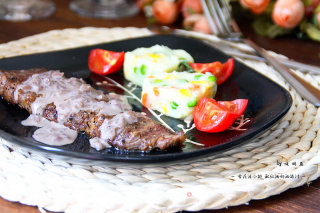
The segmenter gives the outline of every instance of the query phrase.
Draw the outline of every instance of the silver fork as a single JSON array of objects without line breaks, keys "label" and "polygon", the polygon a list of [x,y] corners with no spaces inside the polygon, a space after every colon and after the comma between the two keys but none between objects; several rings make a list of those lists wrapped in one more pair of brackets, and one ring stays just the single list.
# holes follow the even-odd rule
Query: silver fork
[{"label": "silver fork", "polygon": [[201,0],[204,12],[209,22],[211,28],[214,34],[226,40],[237,42],[243,42],[249,45],[255,50],[257,54],[265,58],[266,62],[273,66],[290,84],[302,97],[313,104],[318,107],[320,106],[320,90],[318,89],[283,65],[275,58],[270,55],[267,51],[260,47],[252,41],[246,38],[244,38],[239,28],[234,20],[232,19],[230,6],[226,0]]}]

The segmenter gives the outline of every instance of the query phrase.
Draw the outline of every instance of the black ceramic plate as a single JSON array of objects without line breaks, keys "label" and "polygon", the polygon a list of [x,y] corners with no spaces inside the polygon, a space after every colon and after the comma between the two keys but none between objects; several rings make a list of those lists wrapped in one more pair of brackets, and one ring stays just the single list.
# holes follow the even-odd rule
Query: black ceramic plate
[{"label": "black ceramic plate", "polygon": [[[58,157],[73,161],[80,161],[92,163],[103,163],[107,161],[145,163],[156,163],[160,162],[182,160],[214,154],[219,151],[223,151],[247,142],[268,129],[287,113],[292,103],[290,94],[286,90],[236,60],[233,75],[223,84],[218,89],[216,100],[231,100],[239,98],[249,99],[249,103],[244,117],[250,118],[251,122],[246,127],[246,131],[228,131],[212,134],[201,132],[194,129],[187,133],[188,138],[205,146],[199,146],[188,143],[180,150],[142,152],[138,151],[120,151],[114,148],[109,148],[103,151],[97,151],[89,146],[88,137],[80,133],[74,144],[58,147],[49,146],[38,142],[31,137],[36,128],[23,126],[19,123],[28,117],[28,112],[0,100],[0,132],[1,136],[13,143],[33,151],[39,151],[51,157]],[[199,40],[171,35],[159,35],[115,42],[80,48],[9,58],[0,60],[0,69],[6,70],[42,67],[49,69],[57,69],[63,71],[67,77],[73,76],[82,78],[89,83],[105,80],[97,75],[91,74],[87,67],[87,62],[89,51],[94,48],[101,48],[116,51],[130,51],[140,47],[148,47],[157,44],[162,44],[174,49],[184,49],[192,55],[197,62],[225,61],[230,57]],[[175,130],[180,130],[177,126],[181,121],[163,116],[163,120]],[[109,76],[126,87],[128,82],[124,80],[122,72]],[[138,102],[132,103],[135,111],[145,110]],[[121,89],[110,89],[114,92],[123,93]],[[137,90],[136,94],[140,96]]]}]

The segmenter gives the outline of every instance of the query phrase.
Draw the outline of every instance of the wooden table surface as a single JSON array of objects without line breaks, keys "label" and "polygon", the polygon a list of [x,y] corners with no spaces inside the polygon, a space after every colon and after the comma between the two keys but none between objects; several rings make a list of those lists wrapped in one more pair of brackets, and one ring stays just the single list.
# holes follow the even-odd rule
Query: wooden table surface
[{"label": "wooden table surface", "polygon": [[[79,16],[69,10],[69,0],[54,0],[57,9],[53,16],[47,19],[23,22],[14,22],[0,21],[0,43],[3,43],[21,38],[55,29],[78,28],[89,26],[100,27],[124,27],[129,26],[142,27],[146,27],[146,22],[144,16],[140,14],[132,18],[128,18],[117,20],[108,20],[87,18]],[[250,201],[249,205],[243,205],[226,209],[214,211],[205,210],[201,213],[209,212],[228,213],[241,212],[256,213],[260,212],[271,213],[282,212],[280,213],[299,212],[320,212],[320,178],[310,184],[297,188],[288,190],[282,194],[273,196],[263,200],[256,200]],[[320,66],[320,44],[312,41],[303,41],[289,37],[270,40],[258,36],[253,33],[247,21],[238,16],[236,18],[244,34],[251,38],[264,48],[280,53],[298,61]],[[7,201],[0,197],[0,213],[37,213],[40,211],[37,208]]]}]

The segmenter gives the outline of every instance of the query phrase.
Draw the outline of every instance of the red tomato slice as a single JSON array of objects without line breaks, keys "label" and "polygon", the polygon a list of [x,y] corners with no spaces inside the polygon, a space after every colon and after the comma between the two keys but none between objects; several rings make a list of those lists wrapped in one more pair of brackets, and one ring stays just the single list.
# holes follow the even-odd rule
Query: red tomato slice
[{"label": "red tomato slice", "polygon": [[217,79],[217,84],[219,85],[223,83],[229,78],[233,71],[234,67],[234,60],[233,58],[229,58],[223,65],[221,62],[203,63],[189,63],[190,65],[195,71],[203,73],[209,72],[213,74]]},{"label": "red tomato slice", "polygon": [[222,72],[223,68],[223,64],[221,62],[217,61],[218,62],[206,63],[190,63],[190,66],[195,70],[198,72],[204,73],[209,72],[213,74],[214,73],[218,74]]},{"label": "red tomato slice", "polygon": [[102,75],[110,74],[116,72],[122,67],[124,60],[125,53],[123,52],[116,52],[100,49],[94,49],[90,51],[88,62],[89,69],[93,72]]},{"label": "red tomato slice", "polygon": [[239,118],[244,112],[246,108],[248,103],[248,99],[235,99],[237,100],[229,101],[218,101],[218,103],[224,106],[234,113],[235,113],[236,118]]},{"label": "red tomato slice", "polygon": [[197,105],[194,110],[193,113],[194,122],[197,129],[201,131],[213,133],[216,132],[220,132],[225,130],[231,126],[234,122],[244,111],[247,105],[247,99],[237,99],[233,101],[224,101],[218,102],[213,99],[207,98],[203,98]]}]

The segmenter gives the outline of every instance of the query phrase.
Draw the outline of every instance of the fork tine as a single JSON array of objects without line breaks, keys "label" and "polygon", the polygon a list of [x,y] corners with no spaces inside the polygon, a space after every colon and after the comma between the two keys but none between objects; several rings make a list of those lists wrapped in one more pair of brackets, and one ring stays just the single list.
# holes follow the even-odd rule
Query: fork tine
[{"label": "fork tine", "polygon": [[222,6],[221,6],[223,9],[223,16],[225,17],[226,23],[227,28],[228,26],[229,32],[233,31],[232,27],[233,27],[231,23],[232,21],[231,7],[230,7],[229,3],[225,0],[220,0],[220,2]]},{"label": "fork tine", "polygon": [[219,25],[221,29],[221,31],[223,35],[227,35],[231,33],[229,21],[227,16],[226,15],[226,9],[228,10],[228,8],[224,8],[221,6],[219,1],[217,0],[211,0],[212,4],[214,5],[216,16],[217,22],[219,22]]},{"label": "fork tine", "polygon": [[[241,40],[242,34],[237,24],[232,17],[231,10],[230,6],[226,0],[214,0],[218,6],[217,7],[217,12],[219,12],[220,19],[223,24],[224,28],[226,29],[225,32],[225,39],[232,41],[237,41]],[[220,5],[217,4],[221,3],[220,4]]]},{"label": "fork tine", "polygon": [[235,21],[232,16],[231,12],[231,8],[227,1],[225,0],[221,0],[223,7],[226,8],[225,13],[226,16],[230,23],[229,24],[231,25],[228,25],[232,28],[231,32],[232,31],[236,33],[241,33],[240,29]]},{"label": "fork tine", "polygon": [[220,33],[219,29],[218,29],[216,21],[212,18],[212,15],[209,9],[209,5],[208,5],[206,0],[201,0],[202,6],[205,14],[209,23],[210,27],[212,31],[215,35],[219,35]]},{"label": "fork tine", "polygon": [[208,4],[207,3],[210,13],[211,11],[211,18],[215,20],[217,28],[218,28],[219,32],[218,36],[219,35],[225,35],[226,33],[221,20],[220,18],[220,14],[218,12],[216,8],[217,8],[215,4],[217,3],[213,0],[207,0]]}]

